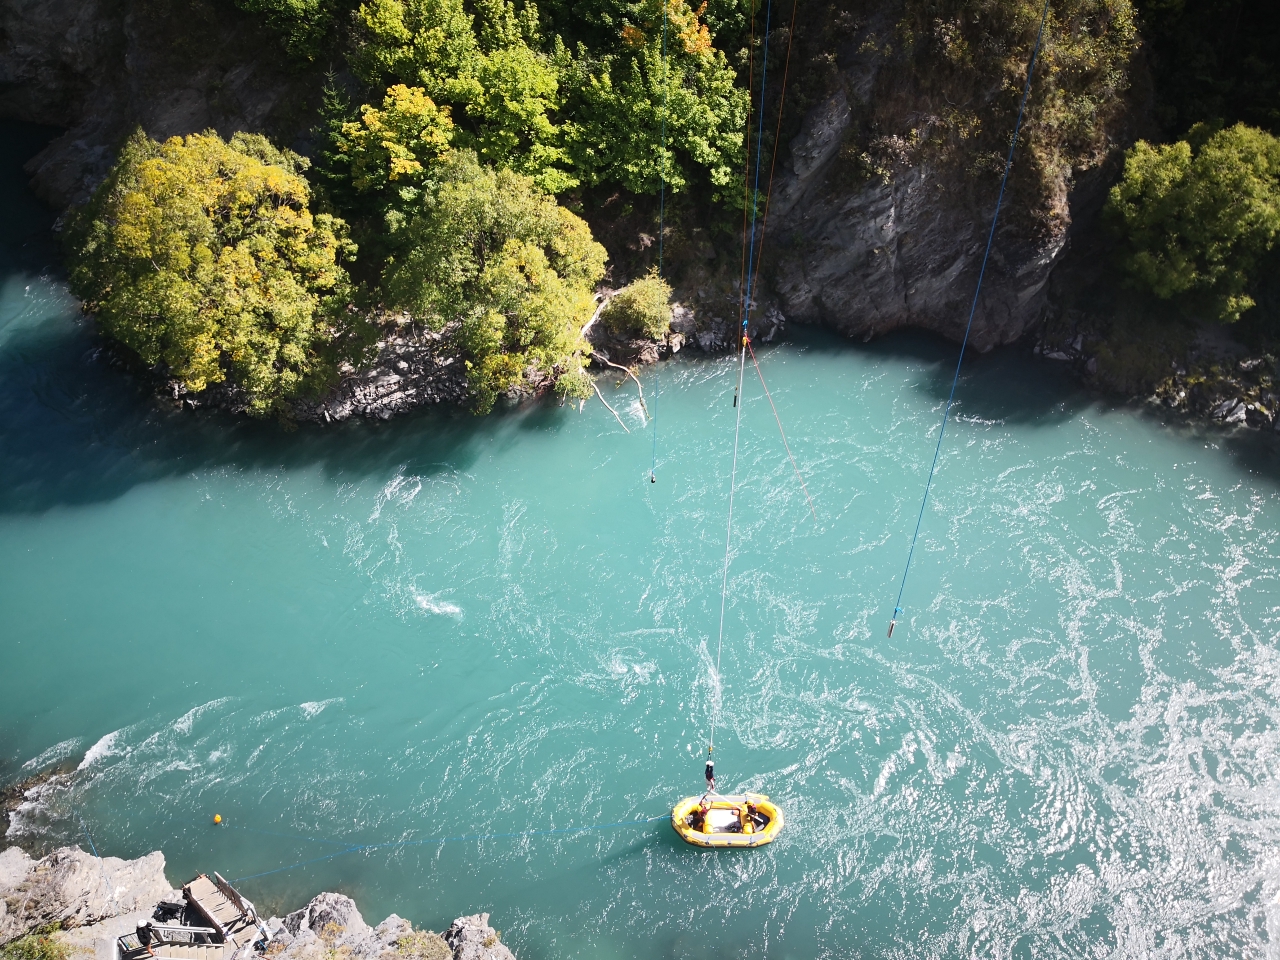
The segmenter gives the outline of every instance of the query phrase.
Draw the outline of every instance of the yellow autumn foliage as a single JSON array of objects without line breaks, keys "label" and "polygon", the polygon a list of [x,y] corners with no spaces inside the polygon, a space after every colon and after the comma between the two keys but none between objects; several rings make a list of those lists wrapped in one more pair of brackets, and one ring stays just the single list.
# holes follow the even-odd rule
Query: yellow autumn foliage
[{"label": "yellow autumn foliage", "polygon": [[283,409],[283,402],[330,380],[340,359],[361,348],[363,341],[345,306],[349,282],[342,262],[355,254],[341,219],[311,213],[303,159],[276,149],[262,136],[238,134],[227,143],[212,131],[158,143],[139,131],[126,143],[112,171],[88,204],[71,215],[68,232],[71,285],[106,333],[195,393],[226,380],[241,390],[249,413],[260,415]]}]

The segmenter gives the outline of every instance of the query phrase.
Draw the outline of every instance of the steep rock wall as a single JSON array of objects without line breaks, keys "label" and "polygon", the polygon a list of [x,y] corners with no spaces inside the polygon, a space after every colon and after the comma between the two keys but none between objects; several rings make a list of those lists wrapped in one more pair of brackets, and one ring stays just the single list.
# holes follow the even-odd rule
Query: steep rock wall
[{"label": "steep rock wall", "polygon": [[318,96],[318,73],[302,73],[286,64],[277,43],[255,22],[219,0],[0,0],[0,116],[67,128],[27,165],[35,191],[57,208],[82,200],[108,169],[120,142],[137,126],[159,139],[213,128],[226,136],[238,130],[265,132],[289,146],[308,123],[307,105]]},{"label": "steep rock wall", "polygon": [[[963,335],[989,229],[989,218],[939,196],[953,172],[925,163],[898,171],[888,183],[875,178],[851,191],[831,182],[839,177],[838,153],[851,113],[842,90],[813,112],[803,133],[792,145],[791,161],[776,189],[770,228],[777,241],[768,265],[773,290],[788,319],[827,325],[853,336],[869,338],[903,326],[925,327],[957,340]],[[1030,237],[1008,227],[997,234],[975,318],[972,343],[979,351],[1017,340],[1043,312],[1049,275],[1066,245],[1071,207],[1067,204],[1060,230],[1047,236]]]},{"label": "steep rock wall", "polygon": [[[807,23],[809,72],[823,75],[797,134],[781,154],[770,206],[764,269],[774,297],[788,319],[825,325],[867,339],[902,326],[923,327],[959,340],[968,319],[1038,19],[981,22],[963,3],[922,5],[914,0],[832,0],[823,27]],[[1051,16],[970,340],[979,351],[1016,340],[1045,313],[1051,273],[1076,232],[1077,211],[1095,217],[1106,181],[1095,173],[1131,141],[1146,85],[1142,64],[1130,59],[1135,35],[1122,18],[1127,0],[1098,0]],[[1077,49],[1061,52],[1081,32],[1114,38],[1089,64]],[[1091,98],[1092,114],[1069,115],[1072,99]]]}]

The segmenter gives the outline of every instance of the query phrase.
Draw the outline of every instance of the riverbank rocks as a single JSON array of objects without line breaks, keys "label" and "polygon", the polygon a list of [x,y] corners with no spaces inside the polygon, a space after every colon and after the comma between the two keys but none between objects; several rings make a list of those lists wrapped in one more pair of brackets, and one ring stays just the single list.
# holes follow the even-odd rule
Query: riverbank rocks
[{"label": "riverbank rocks", "polygon": [[181,894],[170,886],[164,874],[165,859],[162,853],[154,852],[131,862],[112,857],[98,859],[77,848],[60,848],[37,862],[19,848],[13,847],[0,853],[0,943],[8,942],[40,927],[51,925],[73,928],[94,925],[110,918],[141,912],[149,915],[159,901],[180,898]]},{"label": "riverbank rocks", "polygon": [[267,951],[272,960],[331,960],[335,956],[357,960],[515,960],[513,953],[500,942],[499,934],[489,923],[489,913],[457,918],[443,936],[425,931],[415,931],[409,922],[393,914],[375,928],[369,927],[352,899],[342,894],[327,892],[318,895],[305,907],[281,919],[273,918],[266,923],[274,939]]},{"label": "riverbank rocks", "polygon": [[[135,860],[99,858],[77,848],[63,847],[36,861],[19,847],[0,850],[0,946],[37,929],[52,926],[64,928],[60,936],[78,960],[116,960],[115,940],[150,920],[159,903],[181,901],[183,894],[167,882],[164,855],[157,851]],[[516,960],[488,922],[488,913],[457,918],[444,935],[414,929],[410,922],[392,913],[376,927],[369,927],[351,897],[326,891],[317,895],[303,908],[265,922],[271,937],[264,956],[270,960]]]},{"label": "riverbank rocks", "polygon": [[515,960],[514,956],[508,948],[500,942],[499,935],[489,924],[489,913],[484,913],[456,919],[444,935],[444,939],[453,950],[454,960]]},{"label": "riverbank rocks", "polygon": [[318,895],[305,907],[288,915],[282,921],[274,917],[266,923],[273,936],[272,956],[286,960],[328,957],[332,951],[356,958],[375,958],[394,952],[397,942],[412,933],[412,924],[393,914],[375,928],[368,926],[353,899],[338,893],[326,892]]}]

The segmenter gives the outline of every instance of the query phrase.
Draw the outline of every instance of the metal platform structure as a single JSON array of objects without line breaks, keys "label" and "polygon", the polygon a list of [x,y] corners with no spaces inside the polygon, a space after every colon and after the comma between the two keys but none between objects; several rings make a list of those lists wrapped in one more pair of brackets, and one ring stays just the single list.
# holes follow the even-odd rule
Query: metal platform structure
[{"label": "metal platform structure", "polygon": [[183,887],[183,902],[163,902],[158,905],[151,921],[139,926],[135,932],[118,938],[116,952],[119,960],[244,960],[265,948],[271,937],[251,902],[242,897],[225,879],[215,872],[212,878],[201,873]]}]

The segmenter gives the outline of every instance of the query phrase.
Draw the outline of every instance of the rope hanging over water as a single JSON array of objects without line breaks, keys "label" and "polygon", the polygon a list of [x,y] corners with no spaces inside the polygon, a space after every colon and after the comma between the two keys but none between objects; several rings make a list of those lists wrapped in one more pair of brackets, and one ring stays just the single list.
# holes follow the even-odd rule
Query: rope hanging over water
[{"label": "rope hanging over water", "polygon": [[913,557],[947,425],[954,400],[961,368],[991,250],[1003,200],[1017,144],[1051,1],[1045,0],[1035,43],[1029,64],[1027,76],[1005,165],[989,233],[951,387],[941,424],[936,445],[906,563],[888,630],[888,637],[892,638],[898,615],[902,612],[901,603]]},{"label": "rope hanging over water", "polygon": [[762,79],[760,91],[759,130],[757,134],[754,179],[749,197],[750,211],[750,238],[745,267],[739,353],[739,373],[734,395],[735,427],[726,530],[726,542],[723,566],[720,611],[712,708],[711,712],[706,775],[709,785],[714,786],[713,750],[719,697],[715,694],[719,691],[727,593],[727,580],[731,555],[731,541],[742,406],[741,399],[747,350],[747,332],[751,306],[750,280],[754,261],[756,233],[756,213],[758,208],[760,167],[765,97],[767,85],[768,50],[772,0],[767,1],[762,56]]}]

